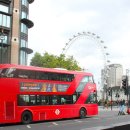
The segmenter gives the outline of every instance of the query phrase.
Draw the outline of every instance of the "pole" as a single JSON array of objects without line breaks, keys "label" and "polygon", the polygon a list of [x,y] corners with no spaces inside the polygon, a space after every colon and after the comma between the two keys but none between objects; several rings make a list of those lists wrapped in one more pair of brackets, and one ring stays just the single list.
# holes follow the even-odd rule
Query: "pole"
[{"label": "pole", "polygon": [[127,106],[128,104],[127,109],[129,115],[130,113],[129,114],[130,103],[130,94],[129,81],[128,76],[129,78],[129,72],[130,70],[128,69],[126,69],[126,81],[127,93],[127,102],[128,102]]},{"label": "pole", "polygon": [[112,109],[112,86],[111,88],[111,111]]}]

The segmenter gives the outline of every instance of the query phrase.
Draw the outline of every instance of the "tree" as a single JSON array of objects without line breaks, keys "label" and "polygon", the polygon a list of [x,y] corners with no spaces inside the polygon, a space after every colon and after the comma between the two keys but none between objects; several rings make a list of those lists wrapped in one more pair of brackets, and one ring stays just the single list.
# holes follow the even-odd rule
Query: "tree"
[{"label": "tree", "polygon": [[29,63],[33,66],[42,66],[42,56],[40,55],[41,54],[36,52],[34,56],[31,60],[31,63]]},{"label": "tree", "polygon": [[50,54],[49,55],[46,51],[43,55],[43,57],[40,53],[36,52],[34,55],[34,56],[31,60],[30,65],[35,66],[43,67],[48,68],[64,68],[68,70],[79,70],[80,72],[81,68],[82,67],[78,66],[78,62],[75,60],[73,56],[70,56],[66,58],[67,57],[63,54],[62,54],[59,56],[54,55]]}]

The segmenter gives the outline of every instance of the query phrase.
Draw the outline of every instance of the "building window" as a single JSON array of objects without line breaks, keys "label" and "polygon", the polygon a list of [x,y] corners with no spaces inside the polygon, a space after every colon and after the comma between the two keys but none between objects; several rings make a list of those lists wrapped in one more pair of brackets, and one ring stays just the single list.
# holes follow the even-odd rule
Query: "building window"
[{"label": "building window", "polygon": [[0,55],[3,55],[1,56],[3,57],[0,56],[0,63],[9,63],[9,56],[8,58],[9,48],[7,47],[1,47],[0,45]]},{"label": "building window", "polygon": [[20,53],[20,64],[22,65],[26,65],[27,61],[27,56],[26,52],[21,50]]},{"label": "building window", "polygon": [[21,43],[20,47],[27,47],[27,41],[26,41],[22,39],[21,38]]},{"label": "building window", "polygon": [[23,19],[24,18],[28,18],[28,14],[27,13],[22,11],[21,19],[22,18]]},{"label": "building window", "polygon": [[[3,34],[3,37],[1,33],[0,32],[0,63],[9,63],[9,60],[10,58],[8,54],[9,54],[9,50],[10,50],[8,45],[4,45],[7,44],[8,44],[8,38],[9,38],[8,34]],[[2,38],[1,39],[1,37],[2,37]]]},{"label": "building window", "polygon": [[9,7],[4,5],[0,5],[0,11],[7,13],[9,12]]},{"label": "building window", "polygon": [[[22,65],[26,65],[27,61],[27,53],[25,51],[21,50],[20,53],[20,64]],[[27,47],[27,41],[26,41],[22,39],[21,40],[21,46],[19,47]]]},{"label": "building window", "polygon": [[5,14],[0,14],[0,26],[2,26],[10,28],[10,23],[11,19],[10,16],[4,15]]},{"label": "building window", "polygon": [[[3,39],[0,38],[0,43],[2,43],[2,44],[8,44],[7,40],[8,41],[8,38],[7,35],[4,34]],[[1,34],[0,34],[1,35]],[[1,36],[0,37],[1,37]]]},{"label": "building window", "polygon": [[28,33],[28,29],[26,25],[22,23],[21,24],[21,32],[25,33],[26,35]]},{"label": "building window", "polygon": [[22,0],[22,5],[28,6],[28,0]]}]

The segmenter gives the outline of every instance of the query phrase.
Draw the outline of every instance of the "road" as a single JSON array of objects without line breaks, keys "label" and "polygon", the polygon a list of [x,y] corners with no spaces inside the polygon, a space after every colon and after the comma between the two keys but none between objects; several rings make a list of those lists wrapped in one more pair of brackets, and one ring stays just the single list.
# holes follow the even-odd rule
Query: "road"
[{"label": "road", "polygon": [[87,117],[83,119],[77,119],[79,118],[71,119],[61,120],[53,121],[49,121],[33,123],[28,125],[15,124],[11,125],[2,125],[0,126],[0,130],[28,130],[26,129],[33,130],[94,130],[96,128],[111,126],[121,123],[122,124],[127,122],[130,121],[130,115],[126,115],[118,116],[118,110],[119,109],[115,108],[111,111],[110,109],[102,109],[102,107],[99,111],[99,116]]}]

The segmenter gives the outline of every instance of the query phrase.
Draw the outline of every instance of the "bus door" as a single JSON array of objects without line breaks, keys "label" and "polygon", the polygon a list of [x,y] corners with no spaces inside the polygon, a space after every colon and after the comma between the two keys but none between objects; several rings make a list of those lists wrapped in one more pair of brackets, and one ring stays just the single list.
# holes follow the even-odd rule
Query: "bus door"
[{"label": "bus door", "polygon": [[0,122],[3,118],[3,105],[4,107],[1,96],[0,99]]},{"label": "bus door", "polygon": [[5,110],[4,116],[5,114],[5,120],[10,120],[15,119],[15,102],[13,101],[5,101],[4,106],[5,104],[5,109],[4,112]]}]

